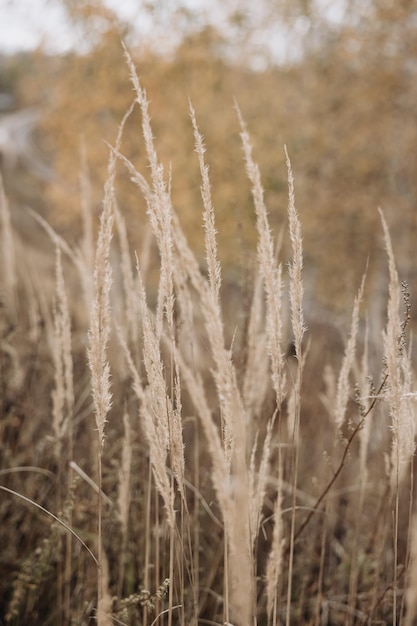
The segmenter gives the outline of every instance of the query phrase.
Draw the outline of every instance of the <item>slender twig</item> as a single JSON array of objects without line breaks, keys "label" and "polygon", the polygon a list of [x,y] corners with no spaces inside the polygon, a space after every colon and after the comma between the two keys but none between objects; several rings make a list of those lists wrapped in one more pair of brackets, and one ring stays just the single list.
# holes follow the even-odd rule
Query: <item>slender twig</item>
[{"label": "slender twig", "polygon": [[64,522],[52,513],[39,504],[27,497],[20,493],[6,487],[0,484],[0,489],[10,494],[14,495],[18,497],[24,501],[34,506],[50,517],[57,522],[66,529],[70,534],[76,538],[87,551],[90,555],[96,564],[98,566],[98,562],[92,551],[90,549],[80,537]]},{"label": "slender twig", "polygon": [[309,523],[311,519],[329,492],[341,473],[350,449],[357,434],[362,428],[366,418],[373,409],[380,395],[386,384],[389,375],[386,374],[375,396],[366,412],[356,426],[347,441],[341,460],[337,469],[321,494],[318,498],[304,521],[295,534],[294,541],[298,540],[298,539]]}]

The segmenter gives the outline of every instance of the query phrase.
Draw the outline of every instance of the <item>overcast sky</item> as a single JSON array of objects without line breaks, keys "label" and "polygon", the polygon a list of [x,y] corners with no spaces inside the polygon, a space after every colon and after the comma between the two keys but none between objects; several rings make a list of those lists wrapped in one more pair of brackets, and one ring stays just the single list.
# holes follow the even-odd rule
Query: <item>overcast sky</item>
[{"label": "overcast sky", "polygon": [[[69,26],[65,17],[65,13],[57,0],[0,0],[0,51],[9,52],[32,49],[42,44],[51,51],[63,52],[71,48],[77,40],[77,34]],[[140,23],[141,30],[145,32],[151,28],[151,24],[145,13],[141,8],[141,0],[105,0],[110,7],[116,10],[121,17],[136,23]],[[200,8],[205,4],[200,0],[182,0],[182,4],[195,8]]]},{"label": "overcast sky", "polygon": [[[55,39],[55,45],[62,50],[70,46],[70,31],[65,23],[63,11],[54,3],[48,0],[0,0],[0,51],[13,52],[20,50],[33,49],[43,41],[50,41],[51,46]],[[47,33],[53,33],[53,37]]]},{"label": "overcast sky", "polygon": [[[58,0],[0,0],[0,51],[10,52],[33,49],[42,44],[50,51],[64,52],[71,48],[77,40],[77,33],[69,25],[64,12]],[[138,22],[140,17],[141,26],[146,31],[151,25],[146,23],[146,16],[140,8],[142,0],[105,0],[108,5],[117,11],[120,16],[133,22]],[[200,0],[185,0],[192,5]]]},{"label": "overcast sky", "polygon": [[[245,11],[251,23],[259,28],[254,30],[252,39],[253,51],[258,49],[261,66],[263,53],[271,54],[277,61],[297,57],[298,46],[309,27],[309,19],[301,17],[293,22],[290,31],[284,29],[277,22],[271,21],[262,16],[262,11],[268,4],[256,3],[256,0],[230,0],[226,3],[222,0],[181,0],[165,3],[155,2],[159,23],[151,20],[149,13],[142,9],[144,0],[105,0],[106,4],[117,11],[120,16],[136,26],[136,32],[146,36],[152,33],[152,40],[159,36],[169,47],[174,41],[175,28],[172,19],[172,8],[179,4],[192,10],[199,23],[214,23],[221,27],[227,23],[226,32],[233,42],[233,35],[226,17],[233,7]],[[83,40],[74,27],[70,27],[58,0],[0,0],[0,52],[11,52],[34,49],[41,44],[48,52],[65,52],[72,48],[82,49]],[[315,0],[316,9],[330,22],[340,23],[347,0]]]}]

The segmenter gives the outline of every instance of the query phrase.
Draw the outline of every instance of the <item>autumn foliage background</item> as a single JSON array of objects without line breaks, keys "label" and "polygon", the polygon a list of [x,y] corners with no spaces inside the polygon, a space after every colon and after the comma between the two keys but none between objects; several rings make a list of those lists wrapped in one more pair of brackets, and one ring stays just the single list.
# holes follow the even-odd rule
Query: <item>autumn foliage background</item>
[{"label": "autumn foliage background", "polygon": [[[262,178],[269,221],[285,268],[293,254],[287,232],[288,185],[285,146],[291,159],[304,245],[304,313],[307,327],[308,357],[304,370],[301,427],[308,441],[318,437],[300,464],[300,477],[309,477],[330,445],[322,415],[327,366],[340,367],[349,330],[353,302],[366,271],[366,277],[359,343],[365,340],[365,326],[369,321],[369,359],[378,369],[388,300],[387,260],[379,207],[388,223],[399,275],[412,299],[417,287],[415,252],[417,240],[417,80],[417,5],[415,0],[351,2],[340,23],[329,22],[314,2],[288,2],[277,8],[264,2],[265,20],[288,32],[287,58],[274,59],[267,46],[259,47],[245,8],[230,12],[229,31],[199,18],[199,14],[176,7],[171,23],[158,3],[144,7],[154,18],[179,29],[178,43],[168,48],[164,34],[138,41],[132,28],[100,2],[66,0],[64,7],[88,44],[82,51],[49,55],[44,49],[0,58],[0,90],[14,95],[15,110],[33,106],[40,112],[33,140],[36,156],[45,166],[42,176],[20,158],[12,165],[3,157],[1,172],[22,256],[33,254],[41,277],[35,288],[44,290],[46,302],[54,290],[54,246],[28,208],[35,210],[73,247],[83,235],[83,201],[90,202],[97,232],[109,159],[109,145],[114,145],[117,129],[134,96],[122,42],[126,42],[149,99],[155,145],[168,178],[172,202],[192,249],[203,268],[204,246],[201,212],[201,180],[189,110],[192,103],[207,150],[222,277],[221,297],[227,343],[233,344],[237,366],[246,360],[245,339],[255,278],[257,234],[251,187],[245,172],[236,104],[249,128]],[[46,375],[53,367],[47,342],[41,339],[47,309],[40,298],[37,322],[27,309],[17,325],[3,307],[1,367],[2,469],[43,465],[51,472],[58,471],[48,456],[48,424],[45,419],[53,385]],[[145,203],[125,167],[117,166],[117,206],[124,217],[131,250],[145,256],[149,305],[156,304],[159,261],[155,243],[150,240]],[[3,500],[2,518],[13,531],[4,541],[1,569],[7,576],[23,570],[27,557],[44,538],[35,513],[17,513]],[[314,526],[309,556],[309,577],[297,572],[294,623],[349,623],[338,617],[330,622],[309,608],[309,598],[318,595],[315,575],[320,567],[321,530]],[[85,360],[85,315],[71,300],[78,423],[91,408]],[[148,156],[140,139],[141,113],[136,109],[126,122],[120,150],[142,173],[149,171]],[[330,513],[335,541],[341,546],[354,525],[354,499],[341,492]],[[363,616],[372,604],[373,623],[390,623],[391,608],[383,604],[393,589],[380,581],[379,598],[360,600],[346,619],[366,623]],[[57,623],[55,613],[45,618],[46,608],[29,599],[15,623]],[[220,597],[223,567],[208,538],[202,539],[200,548],[214,568],[207,576]],[[123,595],[134,592],[141,582],[140,556],[130,558]],[[88,526],[92,517],[87,489],[77,502],[77,525]],[[206,589],[202,624],[220,619],[218,606]],[[80,608],[87,596],[78,586],[74,591],[79,621],[93,619],[94,606]],[[336,549],[335,584],[339,593],[347,591],[342,566],[348,558]],[[121,455],[120,425],[110,423],[108,436],[116,459]],[[128,408],[134,406],[123,377],[115,382],[115,395]],[[49,502],[41,478],[30,476],[32,499]],[[9,611],[13,590],[5,579],[0,585],[2,609]],[[78,431],[78,449],[90,448],[90,424]],[[369,592],[377,564],[373,560],[364,574],[364,588]],[[366,532],[372,537],[383,535],[377,521],[368,517]],[[141,437],[134,442],[141,452],[137,476],[147,471]],[[113,463],[109,452],[104,484],[111,492]],[[291,50],[291,31],[304,23],[303,35]],[[143,485],[137,482],[133,507],[140,511]],[[145,532],[142,545],[129,543],[130,554],[146,552]],[[372,470],[383,472],[383,456],[370,460]],[[93,576],[86,565],[85,588],[94,588]],[[333,577],[329,569],[320,584],[330,590]],[[292,333],[288,330],[284,354],[291,356]],[[212,496],[209,476],[203,473],[199,478]],[[19,363],[27,363],[23,380],[17,381]],[[185,424],[186,437],[195,438],[194,425]],[[412,315],[406,327],[411,338],[416,326]],[[271,536],[259,545],[260,561]],[[348,490],[352,473],[348,468],[343,486]],[[26,455],[34,440],[44,442]],[[323,480],[321,464],[313,480]],[[76,289],[72,276],[67,278],[69,290]],[[117,550],[109,548],[111,560],[117,561]],[[368,502],[376,510],[378,497]],[[353,412],[354,392],[348,406]],[[217,537],[215,523],[209,531]]]},{"label": "autumn foliage background", "polygon": [[[188,100],[195,106],[207,144],[218,224],[220,257],[235,266],[239,264],[239,249],[254,246],[253,219],[249,187],[242,172],[238,130],[233,104],[237,101],[251,130],[261,171],[273,228],[279,231],[285,220],[286,181],[282,171],[284,142],[293,159],[308,255],[308,291],[314,302],[343,315],[369,259],[371,276],[376,277],[381,273],[381,239],[376,208],[384,208],[394,236],[401,235],[397,262],[411,284],[415,280],[412,260],[416,235],[415,199],[416,191],[415,57],[414,2],[355,4],[346,12],[346,21],[332,28],[309,4],[295,3],[283,14],[277,8],[270,18],[287,22],[291,40],[291,23],[303,13],[310,26],[301,42],[300,60],[277,64],[264,60],[260,70],[251,69],[251,49],[244,36],[251,27],[243,21],[240,39],[229,41],[212,26],[193,27],[192,20],[175,50],[163,55],[164,41],[132,43],[140,77],[150,96],[154,131],[163,165],[172,169],[172,197],[188,233],[201,251],[198,166],[188,158],[194,146],[188,115]],[[98,3],[68,3],[68,11],[95,43],[86,53],[51,57],[41,51],[3,60],[2,81],[15,92],[18,106],[35,105],[41,108],[42,119],[38,130],[39,148],[55,172],[52,180],[41,184],[29,180],[26,186],[6,180],[7,189],[22,204],[36,204],[52,223],[67,229],[79,228],[78,180],[80,164],[80,141],[84,142],[91,176],[93,203],[99,212],[107,160],[106,141],[112,141],[114,130],[133,98],[127,72],[122,62],[121,40],[128,37],[128,27]],[[129,233],[134,241],[140,241],[143,206],[139,205],[131,185],[122,186],[119,200],[130,221]],[[137,118],[131,119],[122,149],[140,165],[146,160],[136,138]],[[235,249],[228,244],[237,233],[242,243]],[[333,270],[336,264],[343,268],[343,282]],[[376,303],[380,296],[374,281]]]}]

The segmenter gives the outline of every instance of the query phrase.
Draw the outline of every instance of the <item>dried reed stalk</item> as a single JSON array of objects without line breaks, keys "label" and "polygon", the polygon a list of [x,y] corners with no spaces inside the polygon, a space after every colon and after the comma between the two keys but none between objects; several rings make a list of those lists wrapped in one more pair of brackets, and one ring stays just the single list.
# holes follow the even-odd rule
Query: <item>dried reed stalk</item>
[{"label": "dried reed stalk", "polygon": [[4,284],[9,298],[13,301],[14,297],[14,291],[17,283],[16,264],[16,256],[10,211],[4,188],[2,177],[0,173],[0,219],[1,241],[2,243],[1,248],[2,252],[1,257],[1,264]]},{"label": "dried reed stalk", "polygon": [[[115,199],[114,185],[116,170],[117,158],[114,151],[110,151],[107,180],[104,189],[103,209],[100,218],[100,224],[97,242],[94,269],[94,294],[91,311],[87,354],[91,377],[92,394],[95,410],[95,417],[97,432],[98,454],[98,473],[99,493],[102,489],[102,456],[105,434],[105,426],[112,399],[110,379],[110,366],[107,356],[107,349],[111,331],[111,315],[110,296],[112,281],[112,270],[110,260],[110,254],[113,231]],[[98,605],[99,609],[105,590],[101,557],[103,552],[102,543],[102,498],[98,496],[98,535],[97,539],[99,568],[98,575]],[[125,115],[119,127],[115,147],[117,152],[120,147],[123,130],[129,111]]]},{"label": "dried reed stalk", "polygon": [[54,314],[54,333],[53,352],[55,387],[52,395],[53,405],[53,429],[55,437],[55,453],[58,460],[61,456],[61,451],[64,438],[68,438],[69,447],[67,448],[70,462],[72,458],[72,421],[74,402],[73,375],[73,368],[71,342],[71,325],[70,314],[64,281],[60,248],[56,247],[56,300]]},{"label": "dried reed stalk", "polygon": [[289,283],[290,295],[291,321],[294,334],[294,341],[295,355],[301,365],[302,360],[301,356],[302,352],[301,348],[304,333],[306,329],[304,321],[303,306],[303,295],[304,291],[302,278],[303,260],[303,255],[301,223],[295,209],[294,182],[291,165],[286,146],[285,151],[288,174],[289,200],[288,207],[289,231],[292,248],[292,259],[289,268],[290,285]]},{"label": "dried reed stalk", "polygon": [[118,597],[121,597],[124,578],[124,573],[127,556],[127,549],[128,529],[129,513],[131,498],[131,477],[132,455],[132,435],[129,414],[125,411],[123,415],[124,434],[123,438],[121,458],[118,476],[118,498],[117,502],[118,516],[121,526],[122,538],[119,563]]},{"label": "dried reed stalk", "polygon": [[266,571],[266,583],[267,611],[268,623],[274,626],[279,623],[277,614],[278,604],[279,586],[283,563],[283,554],[285,542],[284,531],[284,526],[282,518],[282,502],[283,498],[282,487],[282,466],[280,461],[277,480],[277,496],[274,507],[273,518],[274,523],[271,547],[268,556]]},{"label": "dried reed stalk", "polygon": [[[204,210],[205,246],[208,271],[208,287],[200,291],[201,300],[207,333],[215,366],[213,374],[216,385],[222,420],[223,440],[225,459],[231,471],[227,486],[228,496],[222,499],[226,508],[222,508],[228,550],[225,556],[230,581],[230,601],[232,612],[239,623],[249,623],[253,617],[254,576],[252,562],[251,515],[251,498],[248,456],[249,446],[246,414],[230,352],[225,346],[223,323],[219,298],[220,280],[220,267],[217,255],[215,221],[207,166],[204,159],[205,146],[198,130],[194,111],[190,104],[190,109],[196,147],[202,180],[201,191]],[[224,620],[230,619],[226,611]],[[252,518],[258,520],[255,513]],[[225,589],[226,597],[229,589]]]},{"label": "dried reed stalk", "polygon": [[156,317],[156,327],[157,335],[160,339],[162,332],[164,314],[171,332],[173,332],[173,311],[174,301],[172,272],[174,267],[173,256],[172,211],[169,189],[164,179],[164,169],[158,158],[154,144],[148,108],[148,102],[145,90],[141,87],[132,58],[126,48],[124,48],[131,79],[136,97],[136,101],[140,106],[142,118],[142,130],[151,173],[152,187],[152,193],[150,197],[146,196],[149,220],[156,239],[160,255],[160,276]]},{"label": "dried reed stalk", "polygon": [[302,342],[305,329],[303,310],[303,284],[302,280],[303,256],[301,224],[295,208],[294,189],[294,182],[291,165],[286,146],[285,151],[288,174],[289,200],[288,206],[289,230],[292,249],[292,260],[289,267],[289,280],[291,322],[294,335],[294,342],[295,356],[297,360],[297,371],[294,386],[294,403],[293,407],[294,415],[293,445],[294,449],[292,471],[292,497],[291,526],[289,542],[289,555],[286,619],[286,626],[290,625],[291,615],[292,584],[294,561],[295,527],[298,474],[300,443],[299,439],[301,400],[302,374],[303,367]]},{"label": "dried reed stalk", "polygon": [[394,626],[397,622],[397,601],[398,585],[397,576],[398,554],[399,500],[399,492],[400,484],[404,476],[404,469],[411,459],[415,448],[415,424],[414,411],[408,395],[410,389],[411,369],[405,350],[405,326],[407,322],[401,323],[399,311],[400,301],[400,292],[398,275],[389,230],[383,212],[379,210],[384,233],[385,246],[387,251],[389,272],[389,293],[386,329],[383,334],[384,350],[384,357],[386,365],[387,384],[385,390],[391,419],[392,443],[390,475],[391,494],[394,504],[394,539],[393,608],[392,617]]},{"label": "dried reed stalk", "polygon": [[[54,316],[54,338],[52,350],[53,357],[55,386],[52,395],[52,405],[54,440],[54,449],[59,469],[58,480],[59,484],[58,493],[58,510],[61,510],[62,504],[61,484],[63,475],[67,471],[66,480],[68,493],[70,492],[72,484],[73,437],[74,390],[73,383],[73,366],[71,342],[71,321],[67,296],[65,288],[60,247],[56,247],[56,265],[55,269],[56,281]],[[63,609],[65,623],[70,624],[71,570],[72,535],[67,533],[65,542],[66,546],[63,577],[64,604]],[[67,523],[71,524],[72,512],[70,509]],[[63,445],[66,453],[62,455]],[[61,574],[57,578],[61,580]]]},{"label": "dried reed stalk", "polygon": [[[172,211],[169,188],[164,179],[164,169],[158,158],[154,145],[148,109],[148,103],[145,90],[141,86],[132,59],[126,48],[124,48],[131,79],[136,97],[136,101],[140,106],[142,118],[142,130],[151,173],[152,193],[147,199],[148,217],[160,252],[160,280],[159,280],[155,331],[159,342],[163,332],[163,322],[165,316],[168,326],[169,332],[174,339],[174,326],[173,253]],[[168,442],[157,441],[158,450],[153,445],[153,451],[155,476],[159,483],[158,487],[162,492],[167,510],[168,520],[171,529],[170,548],[170,577],[172,582],[174,539],[173,491],[172,486],[168,489],[163,475],[167,472],[162,468],[168,447],[164,450],[165,445],[170,446],[172,468],[179,488],[184,499],[183,482],[183,448],[181,423],[170,399],[166,409]],[[142,412],[148,434],[153,426],[152,417],[144,407]],[[169,588],[169,612],[168,625],[172,623],[173,588],[172,583]],[[151,405],[159,401],[147,389],[146,396]],[[161,381],[154,381],[157,388]],[[157,419],[163,419],[161,414]],[[171,388],[175,387],[172,381]],[[177,398],[179,394],[177,385]]]},{"label": "dried reed stalk", "polygon": [[96,619],[97,623],[101,626],[113,626],[112,609],[112,597],[110,591],[110,577],[108,560],[103,548],[101,551],[100,557],[101,577],[102,593],[98,603]]},{"label": "dried reed stalk", "polygon": [[[369,443],[371,434],[372,418],[372,414],[367,416],[359,433],[359,467],[358,476],[360,476],[359,494],[358,498],[352,554],[350,575],[349,578],[349,598],[348,605],[351,609],[347,619],[347,626],[351,624],[353,620],[353,612],[356,604],[359,579],[359,565],[358,552],[360,544],[363,509],[365,498],[366,488],[369,473],[367,461]],[[369,398],[371,394],[369,374],[369,328],[366,324],[363,353],[361,360],[360,372],[358,386],[358,396],[357,400],[359,404],[361,416],[365,415],[366,409],[364,404],[365,398]]]},{"label": "dried reed stalk", "polygon": [[239,108],[236,106],[240,127],[247,174],[252,185],[252,193],[256,215],[256,224],[258,235],[258,261],[262,274],[266,298],[266,324],[268,348],[272,370],[272,380],[276,396],[278,409],[285,395],[285,383],[284,360],[282,352],[282,333],[283,327],[281,295],[282,291],[282,271],[281,266],[277,265],[274,254],[274,247],[267,216],[267,212],[264,201],[264,195],[259,168],[253,159],[249,134]]},{"label": "dried reed stalk", "polygon": [[355,299],[352,315],[351,326],[349,338],[346,346],[337,384],[336,401],[334,413],[334,419],[337,429],[341,429],[344,421],[349,397],[349,377],[354,364],[356,349],[356,345],[359,326],[359,309],[363,296],[365,281],[365,275],[364,275],[357,295]]},{"label": "dried reed stalk", "polygon": [[404,475],[404,469],[414,453],[415,447],[415,434],[414,411],[410,394],[411,388],[411,367],[405,347],[405,326],[408,320],[400,321],[400,287],[391,240],[388,227],[382,211],[380,211],[386,249],[388,257],[389,277],[389,295],[387,317],[387,325],[383,335],[384,345],[384,354],[387,371],[388,381],[386,392],[391,419],[392,441],[391,466],[391,485],[394,492]]},{"label": "dried reed stalk", "polygon": [[116,205],[115,210],[116,223],[121,257],[121,267],[124,295],[124,301],[125,317],[123,327],[128,344],[133,348],[138,345],[139,335],[139,306],[134,275],[131,262],[125,221]]},{"label": "dried reed stalk", "polygon": [[[105,434],[105,426],[111,406],[110,366],[107,357],[107,349],[111,328],[110,293],[112,281],[112,272],[109,259],[114,215],[112,194],[111,177],[106,184],[105,200],[100,222],[100,227],[97,244],[96,257],[94,273],[94,296],[90,318],[89,343],[87,351],[91,377],[92,392],[95,409],[95,419],[98,438],[98,484],[100,493],[102,486],[102,456]],[[103,553],[102,542],[102,507],[100,494],[98,500],[98,526],[97,537],[99,566],[98,571],[98,609],[97,618],[99,626],[106,626],[106,619],[102,604],[105,598],[104,572],[102,557]]]},{"label": "dried reed stalk", "polygon": [[104,430],[111,404],[110,375],[110,367],[107,357],[107,348],[111,330],[110,292],[112,283],[112,271],[110,263],[110,249],[114,217],[113,208],[113,193],[112,180],[108,179],[106,186],[104,205],[100,220],[100,227],[97,244],[94,274],[94,297],[92,306],[89,332],[88,359],[91,375],[92,392],[95,408],[95,415],[100,451],[104,444]]},{"label": "dried reed stalk", "polygon": [[205,148],[202,135],[199,132],[195,112],[190,102],[190,114],[193,127],[195,143],[195,149],[198,156],[201,176],[202,180],[201,193],[204,208],[203,217],[205,233],[205,243],[206,259],[208,271],[208,280],[214,302],[219,302],[219,293],[221,281],[221,272],[217,254],[217,249],[215,219],[214,209],[212,204],[211,191],[209,176],[209,169],[204,160]]},{"label": "dried reed stalk", "polygon": [[263,518],[263,508],[265,501],[269,476],[271,454],[273,434],[274,417],[267,423],[266,435],[263,442],[261,456],[258,467],[256,467],[255,459],[258,445],[258,437],[255,438],[255,442],[253,446],[250,463],[249,472],[249,500],[250,522],[250,532],[252,551],[254,555],[256,551],[256,545]]},{"label": "dried reed stalk", "polygon": [[242,390],[243,398],[247,413],[248,423],[247,428],[255,427],[256,423],[256,418],[259,418],[264,400],[269,386],[269,360],[264,356],[268,354],[267,343],[267,338],[264,329],[264,304],[262,295],[264,287],[261,272],[258,271],[253,294],[246,339],[247,345],[247,355]]},{"label": "dried reed stalk", "polygon": [[170,398],[167,393],[164,375],[164,366],[161,358],[159,341],[156,329],[153,325],[148,310],[145,289],[140,276],[140,271],[138,267],[139,285],[139,298],[143,329],[143,358],[149,386],[143,391],[143,401],[140,408],[145,435],[149,446],[150,456],[156,486],[163,499],[170,528],[175,528],[174,493],[172,489],[167,471],[167,456],[170,449],[170,438],[169,415],[173,410]]}]

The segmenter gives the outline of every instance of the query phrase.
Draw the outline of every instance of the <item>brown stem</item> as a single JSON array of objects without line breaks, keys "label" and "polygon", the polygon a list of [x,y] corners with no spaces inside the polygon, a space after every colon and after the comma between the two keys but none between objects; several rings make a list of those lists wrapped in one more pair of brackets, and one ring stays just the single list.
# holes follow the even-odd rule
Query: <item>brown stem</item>
[{"label": "brown stem", "polygon": [[343,469],[348,453],[357,434],[362,427],[366,418],[375,406],[380,394],[385,386],[388,378],[388,374],[386,374],[375,396],[367,410],[352,432],[346,444],[341,460],[337,469],[304,521],[299,528],[294,537],[294,542],[298,539],[309,523],[311,519],[333,486]]}]

